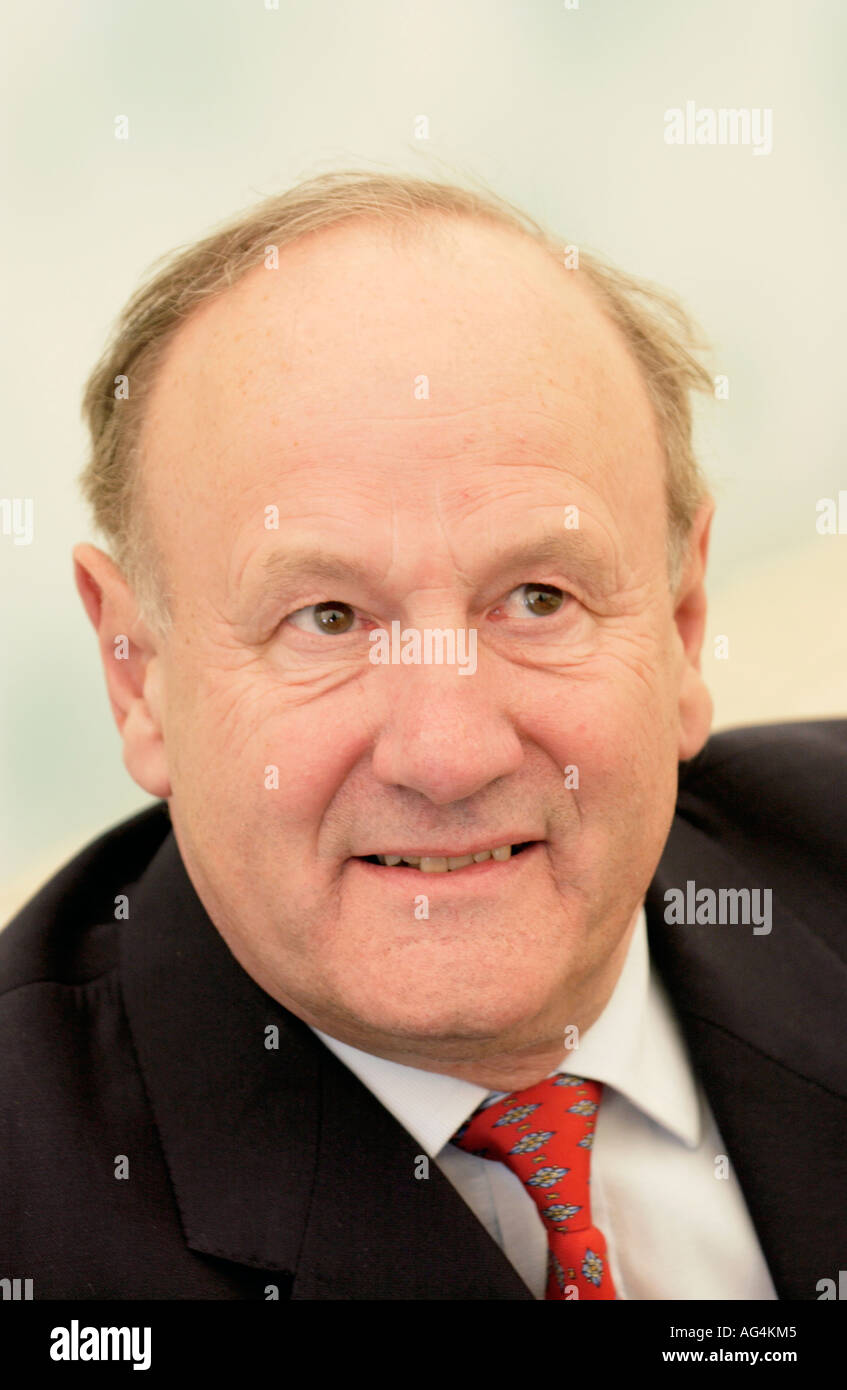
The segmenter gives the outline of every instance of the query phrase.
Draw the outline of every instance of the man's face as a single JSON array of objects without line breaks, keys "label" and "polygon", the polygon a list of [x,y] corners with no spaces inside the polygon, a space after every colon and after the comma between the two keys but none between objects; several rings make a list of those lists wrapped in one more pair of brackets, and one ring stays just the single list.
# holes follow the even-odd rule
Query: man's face
[{"label": "man's face", "polygon": [[[278,271],[260,268],[186,322],[166,359],[147,416],[145,467],[151,508],[174,593],[174,630],[147,666],[163,728],[162,759],[178,843],[201,900],[236,957],[268,992],[309,1022],[368,1050],[452,1059],[494,1054],[562,1034],[621,947],[660,856],[673,813],[678,759],[696,752],[707,733],[711,705],[685,651],[667,582],[664,462],[641,376],[621,340],[575,277],[526,240],[499,228],[457,219],[410,238],[360,223],[337,228],[282,250]],[[476,666],[372,662],[370,630],[476,630]],[[444,873],[367,862],[372,855],[453,856],[531,842],[521,853]]]}]

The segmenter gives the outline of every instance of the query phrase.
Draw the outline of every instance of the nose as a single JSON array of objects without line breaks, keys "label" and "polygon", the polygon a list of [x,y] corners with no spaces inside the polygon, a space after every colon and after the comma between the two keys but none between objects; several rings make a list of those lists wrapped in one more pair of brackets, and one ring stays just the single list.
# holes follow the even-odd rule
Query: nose
[{"label": "nose", "polygon": [[475,672],[462,675],[457,665],[379,666],[371,679],[387,681],[386,717],[376,739],[372,761],[373,775],[385,784],[414,790],[438,806],[471,797],[490,783],[519,769],[524,757],[522,745],[497,688],[497,672],[481,649]]}]

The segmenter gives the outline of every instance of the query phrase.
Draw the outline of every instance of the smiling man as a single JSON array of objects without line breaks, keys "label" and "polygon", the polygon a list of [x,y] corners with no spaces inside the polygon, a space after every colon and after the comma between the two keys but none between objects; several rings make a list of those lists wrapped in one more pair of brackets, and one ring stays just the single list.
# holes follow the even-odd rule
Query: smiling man
[{"label": "smiling man", "polygon": [[[17,1193],[3,1247],[44,1298],[807,1298],[844,1252],[832,1230],[839,1198],[819,1141],[843,1114],[843,1068],[826,1039],[839,1011],[833,895],[845,892],[826,855],[819,797],[847,753],[843,724],[754,731],[708,742],[712,703],[700,673],[711,500],[690,451],[689,389],[709,385],[691,350],[684,317],[656,293],[584,256],[577,270],[537,226],[497,199],[398,177],[334,174],[272,199],[173,260],[130,303],[85,398],[95,447],[84,485],[112,555],[85,543],[74,550],[77,583],[98,640],[127,770],[158,804],[104,836],[57,876],[0,937],[6,1022],[18,1062],[2,1088],[12,1123],[7,1190]],[[701,885],[775,892],[773,932],[759,936],[742,920],[669,922],[665,893]],[[818,1188],[810,1230],[785,1233],[786,1182],[772,1150],[778,1140]],[[793,808],[806,829],[804,850],[779,844],[787,776],[800,765]],[[407,647],[375,662],[375,642],[399,632]],[[825,915],[808,926],[809,871]],[[474,649],[474,668],[434,657],[439,652]]]}]

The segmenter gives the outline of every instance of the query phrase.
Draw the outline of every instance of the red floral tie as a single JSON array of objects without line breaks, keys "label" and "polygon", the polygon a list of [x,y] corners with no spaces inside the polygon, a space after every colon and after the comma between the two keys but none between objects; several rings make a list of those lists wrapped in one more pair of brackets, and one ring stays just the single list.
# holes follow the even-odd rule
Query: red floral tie
[{"label": "red floral tie", "polygon": [[463,1149],[485,1158],[504,1162],[522,1180],[542,1215],[548,1238],[548,1274],[545,1299],[616,1299],[604,1236],[591,1222],[589,1170],[596,1118],[603,1091],[603,1084],[560,1073],[526,1089],[512,1093],[477,1111],[457,1132],[452,1141]]}]

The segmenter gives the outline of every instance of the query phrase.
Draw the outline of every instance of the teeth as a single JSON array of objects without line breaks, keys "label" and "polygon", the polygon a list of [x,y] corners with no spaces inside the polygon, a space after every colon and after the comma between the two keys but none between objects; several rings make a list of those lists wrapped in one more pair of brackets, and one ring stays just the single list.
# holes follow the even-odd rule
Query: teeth
[{"label": "teeth", "polygon": [[512,845],[505,845],[489,851],[484,851],[469,855],[445,857],[427,857],[401,856],[388,854],[377,856],[379,863],[386,866],[395,866],[401,863],[419,868],[423,873],[444,873],[461,869],[475,862],[480,863],[490,858],[500,862],[506,862],[512,855]]}]

